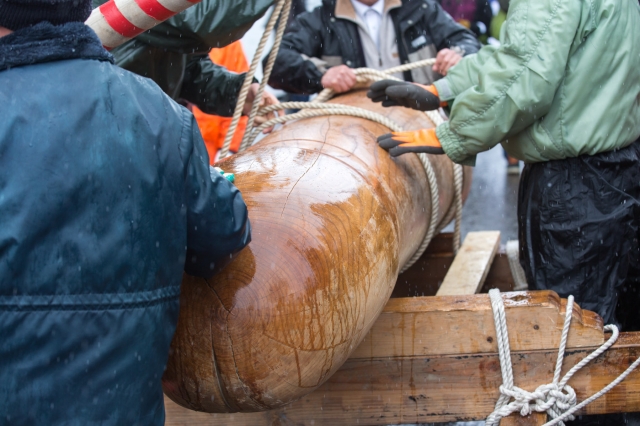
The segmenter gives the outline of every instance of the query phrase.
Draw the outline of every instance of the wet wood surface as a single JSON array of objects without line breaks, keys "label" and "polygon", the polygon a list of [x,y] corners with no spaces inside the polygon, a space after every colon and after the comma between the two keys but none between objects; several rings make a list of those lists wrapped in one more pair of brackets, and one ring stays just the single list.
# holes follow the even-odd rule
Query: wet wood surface
[{"label": "wet wood surface", "polygon": [[474,294],[480,291],[484,283],[499,247],[500,241],[500,231],[482,231],[468,233],[436,294],[437,296],[446,295],[457,295]]},{"label": "wet wood surface", "polygon": [[501,420],[500,426],[540,426],[547,422],[547,413],[533,413],[528,416],[524,417],[518,414]]},{"label": "wet wood surface", "polygon": [[[290,123],[267,137],[254,147],[219,164],[224,170],[235,174],[237,184],[248,206],[253,230],[251,244],[220,274],[209,280],[185,276],[183,280],[180,315],[163,384],[164,392],[181,405],[197,410],[212,412],[257,411],[282,406],[318,388],[342,365],[363,339],[389,299],[400,268],[414,253],[426,232],[432,208],[438,208],[441,219],[451,206],[453,198],[453,166],[446,156],[431,156],[439,186],[439,205],[432,207],[425,171],[416,156],[408,155],[393,159],[376,145],[376,137],[390,130],[383,126],[360,118],[334,116],[308,119]],[[341,103],[371,109],[388,116],[408,130],[433,126],[424,114],[404,108],[383,108],[365,98],[363,91],[336,98]],[[470,175],[466,172],[464,193],[468,193]]]},{"label": "wet wood surface", "polygon": [[[493,410],[502,381],[492,317],[484,315],[490,303],[487,295],[394,299],[390,301],[365,342],[337,372],[317,390],[282,408],[262,413],[224,414],[208,414],[191,412],[171,403],[167,403],[167,425],[377,425],[474,420],[483,419]],[[516,386],[531,389],[552,380],[565,303],[552,292],[518,292],[504,295]],[[615,346],[575,375],[569,384],[575,388],[579,402],[603,388],[629,366],[640,354],[640,333],[622,333]],[[591,312],[575,309],[563,373],[576,364],[604,340],[601,319]],[[640,410],[640,372],[634,372],[620,385],[587,407],[583,413],[597,414]],[[438,324],[421,321],[419,315],[428,315],[429,311],[437,312],[442,321]],[[434,334],[446,342],[414,344]],[[468,311],[475,313],[465,320],[464,313]],[[387,322],[386,326],[378,328],[379,322]]]},{"label": "wet wood surface", "polygon": [[[413,356],[468,355],[497,352],[497,344],[492,310],[488,293],[476,295],[403,298],[394,298],[389,301],[373,327],[350,358],[358,359]],[[555,292],[548,291],[503,293],[511,350],[530,351],[558,348],[567,299],[560,299]],[[574,304],[571,330],[568,341],[568,347],[582,347],[603,344],[602,319],[594,313],[582,310]]]}]

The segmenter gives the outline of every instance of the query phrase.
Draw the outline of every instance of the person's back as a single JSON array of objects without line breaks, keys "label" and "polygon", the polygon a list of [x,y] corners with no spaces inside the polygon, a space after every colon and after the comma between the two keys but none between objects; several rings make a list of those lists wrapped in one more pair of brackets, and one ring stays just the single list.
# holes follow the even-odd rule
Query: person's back
[{"label": "person's back", "polygon": [[[593,3],[575,1],[563,2],[549,1],[540,2],[511,1],[508,18],[503,27],[500,47],[485,46],[478,54],[461,62],[448,73],[447,78],[434,83],[443,100],[464,99],[464,108],[453,106],[450,121],[438,131],[443,147],[455,162],[471,162],[477,152],[483,151],[502,141],[505,149],[512,156],[530,163],[576,157],[583,154],[593,155],[627,146],[638,137],[640,122],[640,106],[637,101],[640,76],[640,58],[635,52],[640,33],[640,9],[637,3],[624,0],[605,0]],[[486,125],[486,120],[499,117],[500,123],[495,127]],[[470,90],[470,84],[479,87]]]},{"label": "person's back", "polygon": [[246,207],[238,191],[218,174],[210,176],[207,155],[191,113],[170,100],[154,83],[112,65],[95,34],[80,22],[57,25],[42,22],[0,38],[0,174],[0,383],[0,423],[17,424],[139,425],[164,424],[161,379],[177,319],[182,271],[208,277],[250,240]]}]

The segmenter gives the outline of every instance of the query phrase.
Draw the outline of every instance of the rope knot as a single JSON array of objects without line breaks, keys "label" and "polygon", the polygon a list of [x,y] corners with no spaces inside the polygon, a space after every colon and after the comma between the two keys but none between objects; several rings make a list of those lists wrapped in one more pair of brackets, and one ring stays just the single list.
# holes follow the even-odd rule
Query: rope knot
[{"label": "rope knot", "polygon": [[[509,388],[503,384],[499,389],[501,394],[513,401],[507,403],[492,413],[492,417],[498,419],[508,416],[513,413],[518,412],[523,416],[527,416],[534,412],[547,412],[551,418],[556,418],[573,408],[577,402],[575,391],[570,386],[566,385],[561,390],[557,384],[552,383],[539,386],[535,391],[530,392],[515,386]],[[572,421],[574,416],[569,416],[565,418]]]}]

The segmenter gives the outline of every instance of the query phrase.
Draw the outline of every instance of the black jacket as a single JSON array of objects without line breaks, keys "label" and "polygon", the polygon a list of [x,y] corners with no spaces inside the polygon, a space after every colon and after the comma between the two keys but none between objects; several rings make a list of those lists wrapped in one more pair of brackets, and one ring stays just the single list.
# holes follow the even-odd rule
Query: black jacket
[{"label": "black jacket", "polygon": [[251,234],[246,208],[239,191],[218,173],[210,177],[208,156],[193,116],[166,96],[154,82],[114,66],[94,32],[80,22],[57,26],[44,22],[0,38],[0,424],[23,425],[164,425],[164,410],[161,382],[178,316],[180,287],[183,271],[206,277],[248,243]]},{"label": "black jacket", "polygon": [[[232,116],[245,75],[231,72],[211,61],[208,56],[209,50],[214,47],[221,47],[241,38],[256,20],[260,18],[272,4],[274,0],[203,0],[193,6],[146,31],[112,51],[116,64],[121,67],[142,76],[150,78],[166,93],[175,100],[181,98],[198,106],[203,112],[223,116]],[[93,0],[94,8],[102,4],[107,0]]]},{"label": "black jacket", "polygon": [[[316,93],[322,90],[321,79],[323,74],[310,58],[338,57],[341,63],[353,68],[357,68],[366,66],[357,25],[352,21],[335,17],[336,0],[323,0],[323,4],[311,12],[301,14],[293,21],[283,39],[269,82],[272,87],[294,93],[307,94]],[[476,53],[481,46],[471,31],[458,24],[433,0],[402,0],[402,6],[390,11],[398,37],[398,53],[402,64],[428,58],[433,56],[433,52],[457,46],[464,50],[465,54]],[[410,71],[403,73],[406,81],[415,81]]]}]

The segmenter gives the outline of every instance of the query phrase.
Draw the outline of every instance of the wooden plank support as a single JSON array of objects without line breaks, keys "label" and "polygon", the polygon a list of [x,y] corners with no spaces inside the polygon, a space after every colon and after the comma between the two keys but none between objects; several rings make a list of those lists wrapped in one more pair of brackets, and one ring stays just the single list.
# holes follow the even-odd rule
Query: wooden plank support
[{"label": "wooden plank support", "polygon": [[547,417],[546,413],[539,413],[535,412],[530,415],[525,417],[518,415],[513,415],[508,417],[501,420],[500,426],[540,426],[547,422]]},{"label": "wooden plank support", "polygon": [[[493,314],[488,293],[479,295],[402,298],[390,299],[370,331],[351,357],[363,359],[383,357],[458,355],[497,352],[497,347]],[[561,332],[564,322],[565,299],[560,299],[556,293],[551,291],[503,293],[510,342],[512,350],[530,351],[544,349],[558,349]],[[574,304],[572,329],[569,335],[568,347],[577,347],[597,345],[604,343],[601,318],[591,311],[583,311]]]},{"label": "wooden plank support", "polygon": [[439,296],[475,294],[482,288],[500,243],[500,231],[484,231],[482,232],[472,232],[468,233],[455,258],[442,284],[435,295]]},{"label": "wooden plank support", "polygon": [[[493,410],[502,382],[492,314],[488,294],[479,295],[391,299],[365,340],[348,361],[320,388],[299,400],[280,409],[261,413],[207,414],[189,411],[167,401],[167,425],[357,425],[378,425],[475,420],[484,419]],[[566,301],[549,291],[503,293],[507,318],[516,386],[531,390],[552,380],[564,316]],[[640,333],[621,333],[618,342],[603,355],[575,375],[570,382],[581,401],[598,391],[620,374],[640,355]],[[574,305],[573,318],[563,372],[567,371],[604,341],[601,318]],[[605,396],[588,406],[583,413],[592,414],[633,411],[640,411],[640,372],[634,372],[621,384]]]}]

